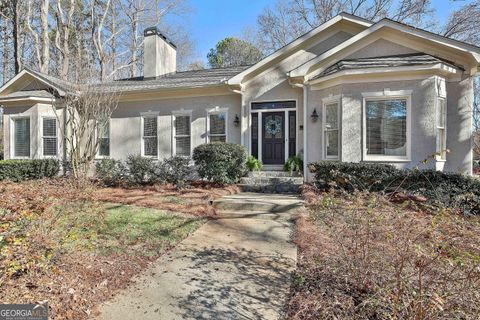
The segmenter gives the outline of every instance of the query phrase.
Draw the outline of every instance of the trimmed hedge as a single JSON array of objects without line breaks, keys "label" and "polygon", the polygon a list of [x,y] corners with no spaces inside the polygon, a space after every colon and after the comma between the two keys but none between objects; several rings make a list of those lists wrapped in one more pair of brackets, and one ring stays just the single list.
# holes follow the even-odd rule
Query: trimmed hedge
[{"label": "trimmed hedge", "polygon": [[8,180],[16,182],[45,178],[49,178],[57,176],[60,170],[60,164],[58,160],[52,159],[35,159],[33,160],[4,160],[0,161],[0,180]]},{"label": "trimmed hedge", "polygon": [[247,170],[246,166],[247,152],[244,146],[231,143],[211,143],[201,145],[195,148],[193,154],[193,159],[195,162],[199,176],[209,181],[222,184],[229,184],[236,183],[240,178],[246,174]]},{"label": "trimmed hedge", "polygon": [[410,193],[423,195],[429,204],[457,209],[466,214],[480,215],[480,181],[468,176],[456,173],[441,172],[432,169],[424,170],[415,169],[409,170],[398,169],[393,166],[384,164],[352,163],[346,163],[322,161],[308,165],[309,169],[315,176],[315,185],[320,189],[336,188],[351,191],[355,190],[379,192],[405,191]]}]

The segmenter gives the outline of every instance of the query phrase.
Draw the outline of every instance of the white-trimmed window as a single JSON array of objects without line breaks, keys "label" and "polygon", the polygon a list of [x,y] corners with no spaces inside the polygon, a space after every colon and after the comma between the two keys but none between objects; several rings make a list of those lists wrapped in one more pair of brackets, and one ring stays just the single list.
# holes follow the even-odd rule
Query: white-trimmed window
[{"label": "white-trimmed window", "polygon": [[156,115],[146,115],[142,117],[142,156],[151,157],[158,157],[158,120]]},{"label": "white-trimmed window", "polygon": [[110,124],[108,120],[104,125],[103,128],[99,125],[97,127],[97,136],[99,140],[98,143],[99,143],[98,150],[98,156],[101,157],[109,157],[110,155]]},{"label": "white-trimmed window", "polygon": [[340,145],[340,137],[339,133],[340,123],[340,105],[339,98],[331,98],[333,99],[324,100],[323,105],[323,116],[324,150],[324,159],[339,159]]},{"label": "white-trimmed window", "polygon": [[445,97],[437,97],[436,117],[437,139],[437,160],[446,160],[446,120],[446,114],[447,105]]},{"label": "white-trimmed window", "polygon": [[44,117],[42,123],[42,138],[43,152],[43,156],[48,157],[52,157],[57,156],[58,141],[57,136],[57,119],[53,117]]},{"label": "white-trimmed window", "polygon": [[364,133],[363,131],[364,149],[363,155],[365,161],[408,161],[410,156],[410,110],[411,92],[396,92],[401,94],[395,94],[394,92],[386,91],[388,92],[364,94]]},{"label": "white-trimmed window", "polygon": [[214,110],[208,112],[207,128],[208,134],[208,142],[227,142],[227,124],[228,114],[226,110]]},{"label": "white-trimmed window", "polygon": [[173,129],[174,131],[174,153],[175,155],[188,157],[191,156],[191,114],[175,114],[173,119],[174,125]]},{"label": "white-trimmed window", "polygon": [[30,118],[26,117],[20,118],[13,118],[13,156],[16,158],[30,158]]}]

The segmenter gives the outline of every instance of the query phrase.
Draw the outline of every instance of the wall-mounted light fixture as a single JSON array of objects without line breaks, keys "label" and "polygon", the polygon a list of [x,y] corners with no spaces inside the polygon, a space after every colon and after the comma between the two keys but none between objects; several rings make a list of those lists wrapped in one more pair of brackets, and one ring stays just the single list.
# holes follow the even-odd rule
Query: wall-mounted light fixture
[{"label": "wall-mounted light fixture", "polygon": [[314,109],[311,115],[311,118],[313,122],[316,122],[318,120],[319,116],[316,110],[317,109]]},{"label": "wall-mounted light fixture", "polygon": [[238,126],[240,124],[240,120],[238,114],[236,114],[233,122],[235,126]]}]

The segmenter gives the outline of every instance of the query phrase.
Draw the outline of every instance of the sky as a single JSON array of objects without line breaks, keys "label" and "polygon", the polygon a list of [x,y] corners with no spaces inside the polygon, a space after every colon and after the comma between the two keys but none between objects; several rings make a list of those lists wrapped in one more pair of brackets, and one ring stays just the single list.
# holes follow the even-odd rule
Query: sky
[{"label": "sky", "polygon": [[[190,0],[191,16],[188,21],[191,34],[196,44],[197,55],[199,59],[206,61],[206,56],[210,49],[214,47],[217,42],[222,39],[229,36],[241,36],[243,30],[256,26],[256,20],[258,16],[266,6],[272,6],[277,0],[245,0],[241,1],[227,0]],[[439,21],[445,20],[453,9],[459,6],[464,1],[435,0],[431,0]]]}]

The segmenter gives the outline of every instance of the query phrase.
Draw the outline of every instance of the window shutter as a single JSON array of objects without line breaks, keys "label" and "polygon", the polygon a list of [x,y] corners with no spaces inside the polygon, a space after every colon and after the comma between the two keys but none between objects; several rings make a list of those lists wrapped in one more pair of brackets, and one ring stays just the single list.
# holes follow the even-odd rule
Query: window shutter
[{"label": "window shutter", "polygon": [[23,118],[21,119],[16,119],[14,122],[14,157],[30,157],[30,118]]}]

